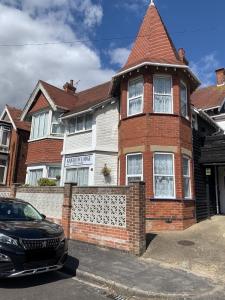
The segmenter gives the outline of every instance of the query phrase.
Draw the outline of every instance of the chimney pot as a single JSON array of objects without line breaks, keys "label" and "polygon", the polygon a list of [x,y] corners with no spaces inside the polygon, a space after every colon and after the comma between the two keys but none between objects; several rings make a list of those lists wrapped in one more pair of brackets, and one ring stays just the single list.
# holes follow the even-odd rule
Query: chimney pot
[{"label": "chimney pot", "polygon": [[70,83],[68,82],[65,83],[63,87],[63,88],[66,92],[71,94],[75,94],[76,90],[76,87],[74,87],[74,81],[72,80],[70,80]]},{"label": "chimney pot", "polygon": [[223,68],[219,68],[221,69],[218,69],[215,71],[216,73],[217,86],[220,86],[225,84],[225,69]]}]

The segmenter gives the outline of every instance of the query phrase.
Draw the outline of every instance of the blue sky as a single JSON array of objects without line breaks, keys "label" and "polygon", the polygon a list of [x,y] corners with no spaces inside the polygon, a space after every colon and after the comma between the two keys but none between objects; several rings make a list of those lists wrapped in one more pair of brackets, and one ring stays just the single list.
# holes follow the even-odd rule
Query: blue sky
[{"label": "blue sky", "polygon": [[[60,87],[70,79],[79,80],[78,91],[111,79],[112,75],[122,66],[126,59],[150,1],[150,0],[6,0],[0,0],[0,56],[1,63],[0,74],[0,107],[8,103],[22,108],[39,79],[47,81]],[[181,47],[185,48],[187,57],[193,70],[200,78],[204,85],[213,84],[215,80],[214,72],[216,68],[225,67],[225,44],[223,40],[225,1],[219,0],[210,1],[198,0],[183,1],[179,0],[154,0],[177,48]],[[63,43],[67,41],[74,41],[81,39],[81,43]],[[6,44],[11,46],[1,47]],[[42,43],[51,43],[47,45]]]}]

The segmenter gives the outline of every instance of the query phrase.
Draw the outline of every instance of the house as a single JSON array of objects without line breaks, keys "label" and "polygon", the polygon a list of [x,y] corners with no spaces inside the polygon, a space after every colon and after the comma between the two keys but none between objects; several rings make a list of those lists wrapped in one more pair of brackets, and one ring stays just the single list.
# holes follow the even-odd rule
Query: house
[{"label": "house", "polygon": [[0,184],[3,185],[9,186],[16,182],[21,184],[25,183],[26,173],[26,167],[25,163],[27,154],[27,143],[30,133],[30,123],[25,121],[21,121],[20,118],[22,111],[16,108],[6,105],[1,115],[0,120],[0,179]]},{"label": "house", "polygon": [[[118,130],[118,101],[111,96],[111,81],[84,91],[77,93],[72,81],[65,84],[63,90],[53,86],[43,81],[39,81],[25,107],[20,120],[31,120],[31,131],[30,138],[28,142],[27,167],[27,174],[26,183],[32,185],[37,185],[40,178],[58,179],[61,178],[61,185],[68,181],[73,182],[77,182],[82,185],[92,185],[117,184]],[[107,166],[111,170],[110,176],[104,177],[100,170]]]},{"label": "house", "polygon": [[201,145],[201,155],[199,158],[199,162],[204,169],[207,175],[206,185],[207,193],[207,201],[209,204],[208,212],[205,211],[204,215],[221,214],[225,214],[225,187],[224,183],[225,177],[225,146],[224,148],[225,140],[225,134],[224,136],[225,127],[225,68],[216,70],[216,84],[211,86],[204,87],[199,89],[192,95],[191,100],[194,106],[206,114],[218,127],[216,131],[213,135],[206,132],[204,140]]}]

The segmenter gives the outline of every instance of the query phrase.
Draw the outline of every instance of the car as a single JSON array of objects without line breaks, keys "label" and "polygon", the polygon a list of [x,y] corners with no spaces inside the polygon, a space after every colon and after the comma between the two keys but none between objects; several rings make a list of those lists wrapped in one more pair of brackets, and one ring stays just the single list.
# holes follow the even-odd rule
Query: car
[{"label": "car", "polygon": [[45,216],[40,213],[29,203],[18,199],[10,199],[0,198],[0,278],[10,278],[38,274],[58,270],[62,268],[66,261],[68,253],[68,243],[62,227],[47,220]]}]

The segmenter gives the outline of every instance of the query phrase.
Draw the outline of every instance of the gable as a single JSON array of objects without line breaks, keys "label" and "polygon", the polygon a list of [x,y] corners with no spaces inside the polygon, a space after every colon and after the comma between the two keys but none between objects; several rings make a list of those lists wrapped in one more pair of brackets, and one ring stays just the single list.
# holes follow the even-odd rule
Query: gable
[{"label": "gable", "polygon": [[35,100],[31,106],[28,112],[30,114],[32,114],[41,110],[48,108],[50,108],[49,102],[47,100],[41,91],[40,90],[35,99]]},{"label": "gable", "polygon": [[5,112],[1,119],[2,120],[7,122],[11,122],[11,121],[7,113],[8,112]]}]

